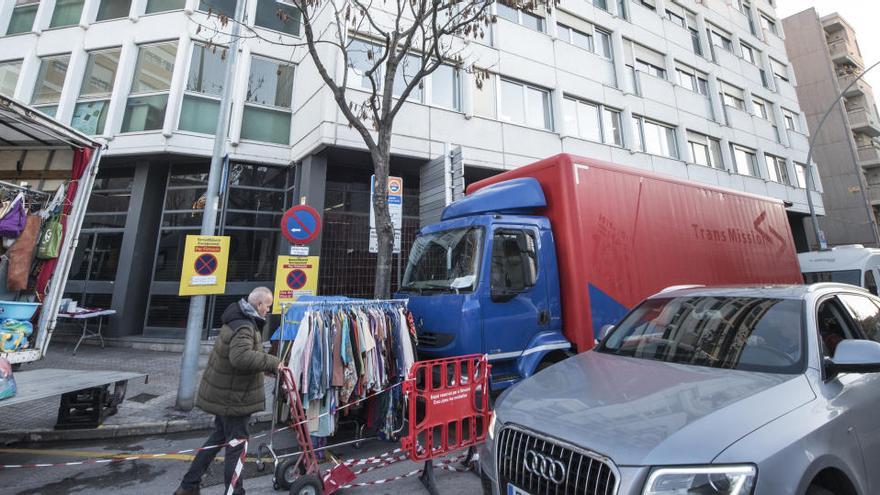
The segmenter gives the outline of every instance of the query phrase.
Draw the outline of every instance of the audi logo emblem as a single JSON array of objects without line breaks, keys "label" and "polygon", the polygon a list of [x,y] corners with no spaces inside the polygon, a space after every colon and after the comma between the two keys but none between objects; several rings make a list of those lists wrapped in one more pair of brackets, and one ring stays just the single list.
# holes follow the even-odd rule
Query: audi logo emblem
[{"label": "audi logo emblem", "polygon": [[528,450],[525,455],[524,461],[526,471],[543,478],[556,484],[562,483],[566,477],[566,468],[561,461],[537,452],[533,450]]}]

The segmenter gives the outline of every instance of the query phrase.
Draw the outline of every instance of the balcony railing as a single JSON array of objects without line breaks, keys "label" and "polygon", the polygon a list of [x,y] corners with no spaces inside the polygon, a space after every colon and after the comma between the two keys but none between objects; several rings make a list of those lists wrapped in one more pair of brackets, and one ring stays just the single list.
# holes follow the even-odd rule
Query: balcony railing
[{"label": "balcony railing", "polygon": [[[861,79],[844,93],[844,96],[848,98],[867,95],[870,91],[868,83],[863,79]],[[858,76],[857,74],[846,74],[844,75],[838,75],[838,83],[841,90],[848,87]]]}]

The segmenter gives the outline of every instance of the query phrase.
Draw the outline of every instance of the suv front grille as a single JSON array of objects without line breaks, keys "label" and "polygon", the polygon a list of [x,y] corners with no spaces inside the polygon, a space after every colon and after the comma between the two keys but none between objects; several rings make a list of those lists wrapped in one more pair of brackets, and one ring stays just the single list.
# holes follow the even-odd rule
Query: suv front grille
[{"label": "suv front grille", "polygon": [[[610,460],[599,455],[586,452],[553,440],[545,440],[531,433],[516,427],[505,427],[500,433],[496,446],[497,455],[496,462],[500,493],[506,494],[508,482],[532,495],[557,494],[600,495],[615,495],[617,488],[617,477]],[[531,468],[527,466],[527,458]]]}]

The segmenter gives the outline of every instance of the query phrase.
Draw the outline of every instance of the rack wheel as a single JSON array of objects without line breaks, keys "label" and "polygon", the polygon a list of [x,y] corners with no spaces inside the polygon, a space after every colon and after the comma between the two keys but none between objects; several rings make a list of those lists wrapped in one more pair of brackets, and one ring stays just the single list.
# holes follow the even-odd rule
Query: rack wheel
[{"label": "rack wheel", "polygon": [[274,484],[277,485],[277,489],[286,490],[290,488],[295,481],[303,477],[302,469],[297,469],[296,458],[286,458],[284,459],[279,459],[274,470]]},{"label": "rack wheel", "polygon": [[359,450],[363,445],[364,431],[366,425],[361,424],[356,426],[356,432],[355,437],[357,441],[353,445],[354,448]]},{"label": "rack wheel", "polygon": [[261,444],[258,448],[257,459],[255,463],[258,472],[265,472],[266,464],[264,460],[263,453],[265,450],[271,457],[271,452],[266,444]]},{"label": "rack wheel", "polygon": [[314,475],[304,475],[296,479],[290,487],[289,495],[323,495],[323,483],[319,477]]}]

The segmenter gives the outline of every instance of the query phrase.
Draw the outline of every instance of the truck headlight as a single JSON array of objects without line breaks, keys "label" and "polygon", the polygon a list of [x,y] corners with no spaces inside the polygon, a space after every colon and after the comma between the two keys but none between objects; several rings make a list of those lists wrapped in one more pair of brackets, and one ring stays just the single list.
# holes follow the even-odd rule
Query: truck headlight
[{"label": "truck headlight", "polygon": [[650,474],[642,495],[751,495],[754,486],[757,472],[755,466],[743,465],[737,466],[716,466],[673,468],[657,468]]},{"label": "truck headlight", "polygon": [[495,437],[496,421],[497,415],[496,415],[493,410],[489,425],[488,426],[488,435],[491,440],[494,441]]}]

